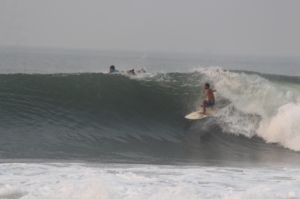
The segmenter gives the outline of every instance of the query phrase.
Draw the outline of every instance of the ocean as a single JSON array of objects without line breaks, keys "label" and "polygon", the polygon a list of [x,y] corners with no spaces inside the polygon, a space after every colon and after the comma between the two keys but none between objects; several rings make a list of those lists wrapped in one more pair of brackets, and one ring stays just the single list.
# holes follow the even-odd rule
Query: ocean
[{"label": "ocean", "polygon": [[[277,57],[218,55],[208,54],[204,55],[175,53],[128,52],[30,48],[32,49],[2,48],[0,55],[0,199],[40,199],[157,198],[220,198],[224,199],[251,198],[300,198],[300,91],[300,58],[288,57]],[[203,85],[208,81],[216,91],[216,106],[218,110],[217,116],[197,121],[190,121],[183,118],[186,114],[199,108],[203,97]],[[107,73],[110,65],[115,65],[119,71],[144,68],[147,72],[131,77],[125,73],[111,75]]]}]

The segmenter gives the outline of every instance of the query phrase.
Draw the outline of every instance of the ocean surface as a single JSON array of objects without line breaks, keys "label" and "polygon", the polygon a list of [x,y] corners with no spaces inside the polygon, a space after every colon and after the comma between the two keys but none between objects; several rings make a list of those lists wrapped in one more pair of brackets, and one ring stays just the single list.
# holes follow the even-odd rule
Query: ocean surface
[{"label": "ocean surface", "polygon": [[[0,53],[0,199],[47,199],[150,198],[222,198],[226,199],[249,198],[300,198],[300,58],[286,57],[275,57],[181,54],[175,53],[115,52],[110,51],[1,48]],[[203,97],[203,84],[209,82],[216,91],[218,114],[214,117],[196,121],[189,121],[183,118],[186,114],[199,108]],[[123,73],[112,75],[106,73],[112,64],[121,71],[145,68],[146,73],[130,76]]]}]

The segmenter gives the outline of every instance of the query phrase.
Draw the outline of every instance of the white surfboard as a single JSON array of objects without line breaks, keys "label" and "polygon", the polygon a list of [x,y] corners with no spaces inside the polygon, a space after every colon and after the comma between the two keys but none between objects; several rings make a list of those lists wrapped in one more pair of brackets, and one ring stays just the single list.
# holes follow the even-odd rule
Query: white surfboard
[{"label": "white surfboard", "polygon": [[206,113],[207,114],[203,114],[201,109],[201,111],[199,111],[193,112],[185,116],[186,119],[193,120],[198,120],[203,119],[207,117],[211,117],[215,115],[217,111],[216,109],[207,108]]}]

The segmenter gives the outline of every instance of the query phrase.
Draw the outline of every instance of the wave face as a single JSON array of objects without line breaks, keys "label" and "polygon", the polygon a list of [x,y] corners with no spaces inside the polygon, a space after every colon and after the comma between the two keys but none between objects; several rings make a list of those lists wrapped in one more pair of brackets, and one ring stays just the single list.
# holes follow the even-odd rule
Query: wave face
[{"label": "wave face", "polygon": [[[0,156],[3,160],[8,158],[53,159],[83,159],[108,161],[161,162],[178,161],[223,162],[246,161],[263,162],[300,162],[298,152],[292,152],[300,150],[300,128],[297,124],[300,120],[300,78],[224,71],[220,68],[210,68],[191,73],[148,74],[143,77],[131,78],[119,75],[97,74],[93,73],[73,74],[0,74]],[[201,102],[201,93],[202,85],[207,81],[212,83],[217,90],[218,107],[220,110],[216,118],[193,122],[187,121],[182,116],[196,109]],[[278,143],[282,147],[266,143]]]}]

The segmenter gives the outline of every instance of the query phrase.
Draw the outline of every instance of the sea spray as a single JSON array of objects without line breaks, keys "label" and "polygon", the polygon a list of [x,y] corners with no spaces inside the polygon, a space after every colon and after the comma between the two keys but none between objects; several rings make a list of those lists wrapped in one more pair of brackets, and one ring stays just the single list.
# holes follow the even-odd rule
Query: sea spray
[{"label": "sea spray", "polygon": [[[294,87],[291,87],[291,83],[271,81],[257,74],[249,74],[242,72],[235,72],[224,70],[221,68],[207,68],[203,69],[199,69],[200,73],[205,74],[210,81],[212,81],[218,92],[223,97],[230,101],[231,104],[221,110],[218,118],[226,124],[228,124],[223,127],[229,129],[231,133],[240,134],[250,137],[256,135],[271,143],[278,143],[287,148],[294,150],[300,150],[300,127],[297,125],[300,121],[300,110],[299,105],[300,93],[298,89]],[[230,107],[234,107],[234,111],[227,111]],[[256,118],[255,120],[255,115],[260,118],[258,123]]]}]

